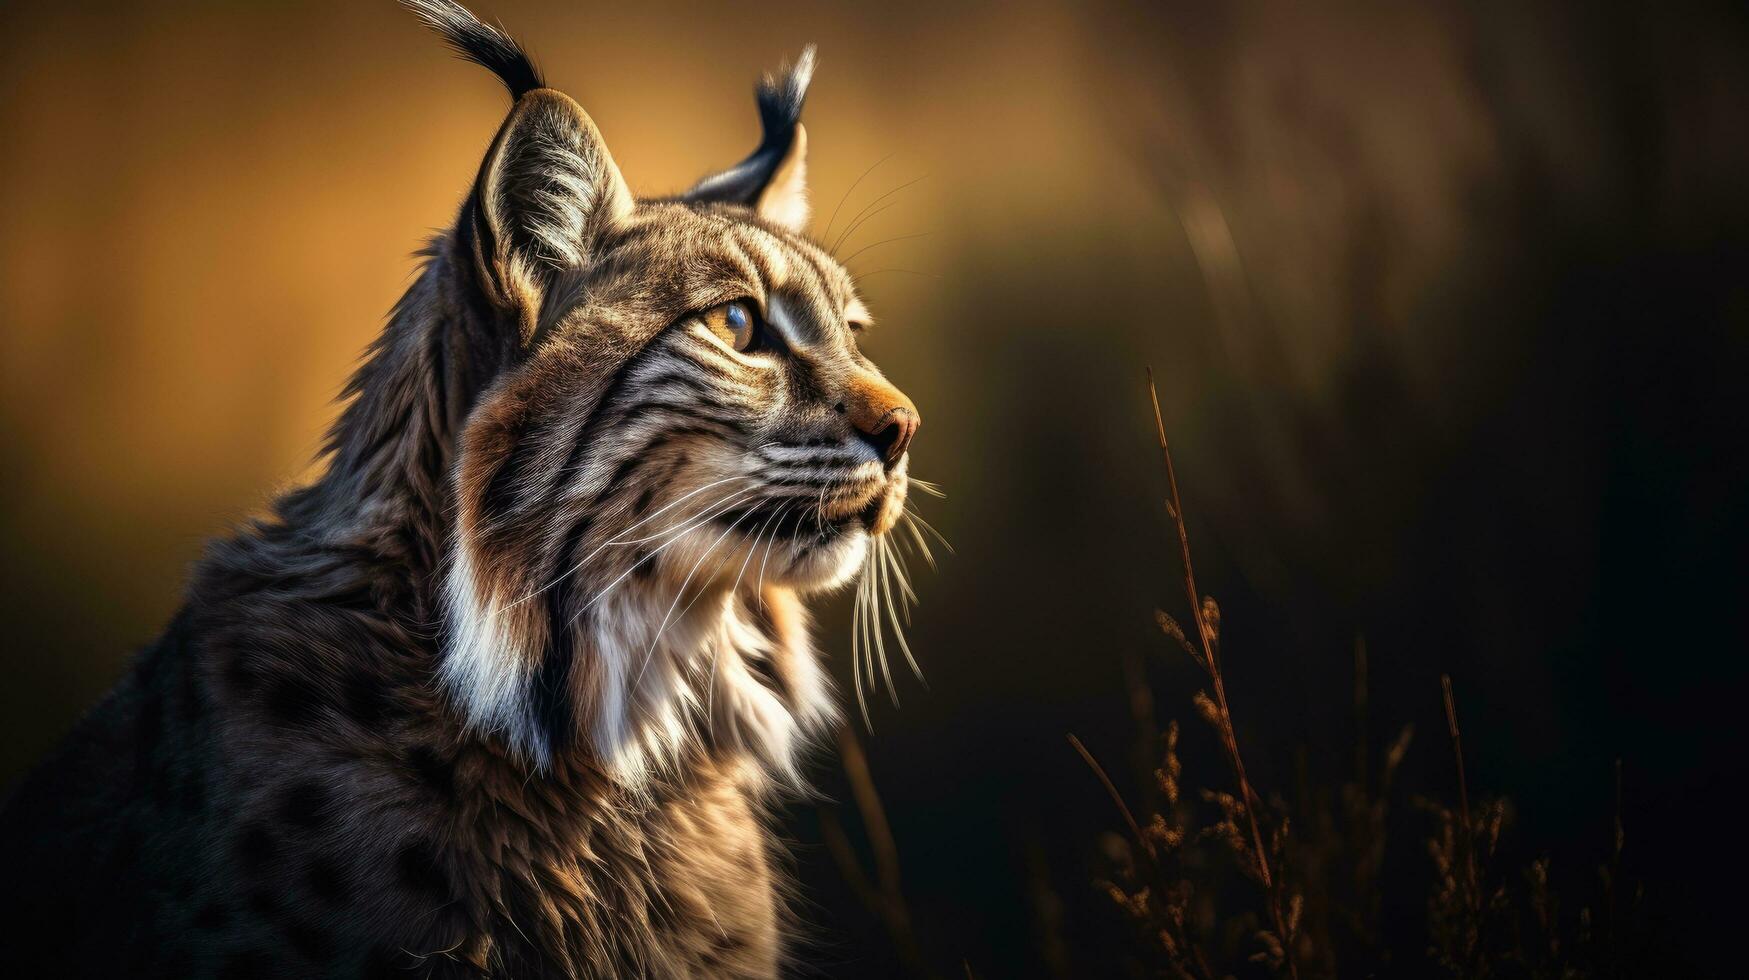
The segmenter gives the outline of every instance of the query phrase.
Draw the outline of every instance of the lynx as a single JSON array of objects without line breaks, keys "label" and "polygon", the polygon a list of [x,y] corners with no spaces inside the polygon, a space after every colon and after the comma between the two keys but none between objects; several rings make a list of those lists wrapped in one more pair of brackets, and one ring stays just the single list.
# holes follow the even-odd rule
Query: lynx
[{"label": "lynx", "polygon": [[806,133],[798,121],[814,64],[812,49],[756,90],[763,137],[750,157],[671,198],[634,199],[591,117],[543,80],[517,43],[449,1],[405,0],[464,57],[496,73],[513,100],[453,225],[428,243],[421,270],[353,379],[326,448],[326,472],[205,553],[166,632],[3,805],[0,973],[9,976],[768,977],[778,974],[797,936],[767,822],[798,776],[798,757],[837,718],[836,697],[810,642],[804,599],[854,579],[903,518],[918,410],[857,348],[870,318],[846,269],[807,236]]}]

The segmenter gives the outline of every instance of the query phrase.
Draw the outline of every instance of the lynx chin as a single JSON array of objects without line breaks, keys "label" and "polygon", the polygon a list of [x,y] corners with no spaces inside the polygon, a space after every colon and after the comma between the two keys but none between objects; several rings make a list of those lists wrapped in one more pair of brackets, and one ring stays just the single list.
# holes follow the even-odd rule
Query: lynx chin
[{"label": "lynx chin", "polygon": [[857,347],[872,319],[841,263],[809,237],[803,102],[814,66],[812,48],[756,88],[762,139],[748,158],[672,197],[634,199],[597,127],[575,100],[548,86],[516,42],[447,0],[404,0],[449,45],[502,80],[513,100],[452,226],[429,241],[420,271],[352,380],[318,480],[276,499],[269,514],[211,545],[193,571],[182,610],[115,688],[1,805],[0,976],[774,977],[799,929],[786,907],[768,812],[798,780],[798,756],[838,718],[837,698],[809,640],[804,597],[857,582],[856,691],[871,683],[882,632],[868,618],[910,593],[889,536],[907,521],[908,455],[921,415]]}]

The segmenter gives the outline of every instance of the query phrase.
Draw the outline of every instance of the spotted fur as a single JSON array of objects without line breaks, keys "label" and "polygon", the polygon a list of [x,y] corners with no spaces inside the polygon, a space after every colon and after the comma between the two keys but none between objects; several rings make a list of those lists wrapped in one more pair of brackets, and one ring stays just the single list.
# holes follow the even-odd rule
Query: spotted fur
[{"label": "spotted fur", "polygon": [[[805,236],[805,135],[798,122],[813,57],[759,90],[764,137],[750,158],[677,198],[634,201],[594,123],[572,99],[546,86],[519,47],[451,2],[407,2],[460,51],[502,77],[514,101],[453,228],[432,240],[419,275],[351,383],[320,479],[275,501],[270,515],[211,545],[193,573],[183,609],[122,681],[0,807],[0,976],[773,977],[794,935],[765,821],[776,792],[797,785],[797,754],[837,716],[834,695],[810,644],[803,598],[845,582],[899,517],[917,409],[857,350],[855,331],[869,320],[848,274]],[[733,300],[760,311],[762,347],[739,349],[700,315]]]}]

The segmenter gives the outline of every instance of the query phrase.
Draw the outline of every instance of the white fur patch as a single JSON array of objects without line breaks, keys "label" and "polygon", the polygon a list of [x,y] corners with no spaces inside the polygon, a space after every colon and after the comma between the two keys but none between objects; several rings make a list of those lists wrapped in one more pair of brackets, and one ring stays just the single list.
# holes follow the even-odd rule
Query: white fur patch
[{"label": "white fur patch", "polygon": [[440,667],[440,679],[462,707],[469,728],[501,736],[513,750],[543,768],[551,762],[544,734],[535,723],[528,699],[528,681],[537,661],[520,648],[528,641],[517,637],[512,627],[522,610],[506,607],[503,600],[487,595],[477,580],[465,534],[458,534],[449,574],[445,582],[445,609],[450,639]]},{"label": "white fur patch", "polygon": [[[767,569],[750,561],[742,563],[739,578],[694,583],[687,592],[667,574],[649,582],[625,581],[592,610],[587,627],[572,637],[579,663],[588,657],[587,686],[567,693],[582,699],[575,714],[586,728],[578,733],[598,763],[621,785],[637,791],[657,774],[672,773],[706,746],[744,750],[778,781],[799,785],[797,758],[806,740],[837,716],[830,685],[800,624],[784,643],[777,643],[755,626],[745,609],[757,574]],[[537,641],[539,604],[484,596],[467,546],[458,542],[444,589],[450,635],[439,675],[464,712],[470,729],[496,735],[539,769],[552,764],[551,747],[535,716],[529,690],[543,651],[519,647]],[[828,587],[849,578],[867,554],[867,537],[858,533],[786,564],[789,577]],[[702,564],[724,532],[707,525],[674,551],[669,569]],[[776,692],[749,667],[756,662],[767,662],[785,690]]]}]

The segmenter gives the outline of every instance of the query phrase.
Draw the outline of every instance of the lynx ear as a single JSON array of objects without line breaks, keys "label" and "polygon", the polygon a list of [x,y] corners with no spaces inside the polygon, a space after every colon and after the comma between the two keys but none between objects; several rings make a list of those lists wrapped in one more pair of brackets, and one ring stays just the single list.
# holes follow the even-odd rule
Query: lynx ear
[{"label": "lynx ear", "polygon": [[682,196],[684,200],[743,204],[755,209],[759,216],[799,232],[805,229],[810,215],[806,184],[807,136],[799,120],[814,67],[815,49],[810,44],[796,61],[779,76],[767,75],[755,91],[763,131],[761,143],[750,156],[726,171],[707,177]]},{"label": "lynx ear", "polygon": [[555,271],[585,266],[595,239],[630,215],[634,201],[597,128],[578,103],[556,90],[540,88],[519,98],[488,151],[475,185],[476,262],[494,303],[519,311],[526,328],[531,328],[540,308],[545,287]]},{"label": "lynx ear", "polygon": [[755,208],[760,216],[797,232],[805,231],[811,216],[806,177],[807,134],[805,128],[798,123],[790,146],[770,180],[760,193]]}]

